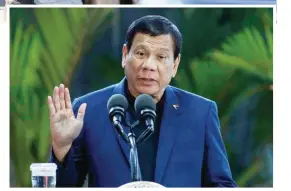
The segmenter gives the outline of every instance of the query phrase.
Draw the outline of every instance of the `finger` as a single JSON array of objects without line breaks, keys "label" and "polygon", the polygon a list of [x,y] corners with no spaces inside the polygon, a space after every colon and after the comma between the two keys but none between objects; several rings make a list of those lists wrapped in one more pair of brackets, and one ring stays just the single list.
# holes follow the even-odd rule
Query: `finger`
[{"label": "finger", "polygon": [[65,105],[64,92],[64,86],[62,83],[59,88],[59,92],[60,102],[60,109],[65,109]]},{"label": "finger", "polygon": [[55,86],[54,91],[53,99],[56,110],[57,113],[60,109],[59,94],[59,89],[60,88],[56,87]]},{"label": "finger", "polygon": [[72,109],[71,101],[69,89],[67,88],[65,88],[65,93],[64,91],[65,95],[65,100],[66,108],[68,109]]},{"label": "finger", "polygon": [[48,96],[48,103],[50,114],[50,116],[53,116],[55,113],[55,107],[53,103],[52,97],[50,96]]},{"label": "finger", "polygon": [[85,112],[87,104],[85,103],[83,103],[80,107],[78,111],[77,118],[78,120],[83,121],[85,114]]}]

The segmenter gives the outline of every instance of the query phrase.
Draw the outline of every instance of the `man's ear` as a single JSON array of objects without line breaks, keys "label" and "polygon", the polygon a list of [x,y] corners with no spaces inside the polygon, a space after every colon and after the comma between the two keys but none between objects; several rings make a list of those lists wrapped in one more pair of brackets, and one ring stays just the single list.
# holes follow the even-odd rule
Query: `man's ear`
[{"label": "man's ear", "polygon": [[174,62],[173,71],[172,77],[174,78],[176,75],[180,61],[181,55],[180,53],[175,60]]},{"label": "man's ear", "polygon": [[126,61],[128,53],[127,45],[125,44],[124,43],[122,50],[122,68],[126,67],[125,66]]}]

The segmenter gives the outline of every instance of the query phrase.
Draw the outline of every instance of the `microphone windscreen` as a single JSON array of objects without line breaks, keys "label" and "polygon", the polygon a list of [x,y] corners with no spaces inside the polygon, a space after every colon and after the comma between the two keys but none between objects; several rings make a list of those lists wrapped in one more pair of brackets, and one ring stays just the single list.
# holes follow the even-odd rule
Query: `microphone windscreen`
[{"label": "microphone windscreen", "polygon": [[109,99],[107,103],[107,107],[108,111],[113,107],[117,107],[118,106],[124,108],[124,110],[127,110],[128,106],[128,102],[126,98],[123,95],[119,94],[115,94],[113,95],[109,98]]},{"label": "microphone windscreen", "polygon": [[142,110],[145,109],[149,109],[155,111],[156,111],[156,105],[153,99],[150,95],[146,94],[142,94],[138,96],[135,101],[135,110],[138,115],[140,115]]}]

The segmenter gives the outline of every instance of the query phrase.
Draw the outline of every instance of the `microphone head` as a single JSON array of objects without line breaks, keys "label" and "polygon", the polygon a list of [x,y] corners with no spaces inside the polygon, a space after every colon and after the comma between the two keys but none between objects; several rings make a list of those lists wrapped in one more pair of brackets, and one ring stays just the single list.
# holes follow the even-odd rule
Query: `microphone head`
[{"label": "microphone head", "polygon": [[150,95],[146,94],[142,94],[138,96],[135,101],[135,110],[139,117],[142,115],[142,110],[148,109],[146,110],[152,110],[155,114],[156,109],[156,105],[153,99]]},{"label": "microphone head", "polygon": [[119,94],[116,94],[112,95],[109,99],[107,103],[107,108],[110,113],[110,110],[114,107],[119,107],[125,109],[123,110],[127,110],[128,106],[128,102],[126,98],[123,95]]}]

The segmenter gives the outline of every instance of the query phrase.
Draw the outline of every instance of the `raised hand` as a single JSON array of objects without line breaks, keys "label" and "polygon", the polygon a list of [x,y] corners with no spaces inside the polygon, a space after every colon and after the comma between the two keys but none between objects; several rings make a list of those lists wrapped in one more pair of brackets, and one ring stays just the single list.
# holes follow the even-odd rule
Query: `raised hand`
[{"label": "raised hand", "polygon": [[50,114],[50,125],[52,140],[52,144],[55,156],[57,157],[60,162],[62,162],[66,154],[69,150],[71,146],[73,141],[80,133],[83,126],[83,121],[85,114],[86,107],[86,103],[84,103],[79,107],[77,117],[75,117],[73,112],[70,95],[68,88],[65,88],[62,83],[59,87],[55,87],[53,93],[53,97],[48,96],[48,103]]}]

